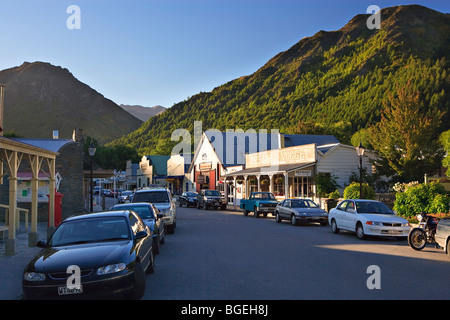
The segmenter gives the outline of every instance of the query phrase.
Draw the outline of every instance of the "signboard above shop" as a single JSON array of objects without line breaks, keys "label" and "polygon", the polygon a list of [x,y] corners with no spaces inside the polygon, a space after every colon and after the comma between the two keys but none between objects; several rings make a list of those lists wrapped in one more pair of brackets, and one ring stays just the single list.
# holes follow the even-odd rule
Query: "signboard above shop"
[{"label": "signboard above shop", "polygon": [[246,168],[253,168],[269,166],[274,166],[288,164],[293,164],[310,163],[316,161],[316,144],[310,144],[308,145],[296,146],[280,149],[265,151],[246,155]]}]

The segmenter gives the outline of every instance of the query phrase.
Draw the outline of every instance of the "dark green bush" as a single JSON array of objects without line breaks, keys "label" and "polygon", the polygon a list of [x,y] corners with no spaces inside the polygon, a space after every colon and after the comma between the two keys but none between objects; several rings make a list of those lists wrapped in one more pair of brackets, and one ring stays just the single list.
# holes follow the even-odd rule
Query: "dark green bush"
[{"label": "dark green bush", "polygon": [[400,191],[396,193],[396,199],[394,205],[394,210],[400,215],[406,218],[413,218],[421,212],[429,213],[431,214],[446,213],[449,211],[450,195],[445,190],[443,186],[437,182],[430,183],[418,184],[417,185],[405,188],[404,191]]},{"label": "dark green bush", "polygon": [[[351,184],[344,189],[344,194],[343,194],[345,199],[359,199],[360,197],[360,183],[356,182],[352,182]],[[375,199],[375,193],[373,188],[366,183],[363,183],[362,186],[363,198],[366,199]]]}]

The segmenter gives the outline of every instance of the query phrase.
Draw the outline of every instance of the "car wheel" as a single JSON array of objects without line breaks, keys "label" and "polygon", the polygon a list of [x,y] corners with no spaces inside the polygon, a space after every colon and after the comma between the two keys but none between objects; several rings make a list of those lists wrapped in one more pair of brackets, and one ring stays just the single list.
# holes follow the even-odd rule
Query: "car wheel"
[{"label": "car wheel", "polygon": [[[140,299],[144,295],[146,283],[145,278],[145,273],[141,264],[142,263],[137,262],[135,263],[134,278],[134,289],[130,297],[132,299]],[[153,255],[152,252],[151,255]]]},{"label": "car wheel", "polygon": [[362,224],[359,222],[358,224],[357,222],[356,230],[356,234],[358,238],[358,239],[363,240],[366,238]]},{"label": "car wheel", "polygon": [[243,207],[243,212],[244,216],[248,216],[249,211],[247,210],[246,209],[244,205]]},{"label": "car wheel", "polygon": [[448,239],[447,242],[446,246],[447,250],[447,257],[449,261],[450,259],[450,239]]},{"label": "car wheel", "polygon": [[165,242],[165,228],[163,228],[160,238],[161,239],[160,242],[162,244],[166,243]]},{"label": "car wheel", "polygon": [[332,219],[331,224],[331,231],[336,234],[338,234],[340,230],[339,229],[337,226],[337,224],[335,220],[336,219]]},{"label": "car wheel", "polygon": [[159,233],[156,238],[155,243],[153,245],[153,250],[154,254],[159,254],[160,250],[160,240]]},{"label": "car wheel", "polygon": [[275,220],[277,223],[281,223],[282,220],[278,212],[276,212],[275,216]]},{"label": "car wheel", "polygon": [[296,226],[297,225],[297,221],[294,214],[292,214],[291,217],[290,222],[291,220],[291,224],[292,226]]},{"label": "car wheel", "polygon": [[146,271],[148,273],[154,273],[155,269],[155,261],[153,252],[150,252],[150,261]]},{"label": "car wheel", "polygon": [[168,235],[169,234],[173,234],[175,230],[175,229],[173,224],[166,226],[167,230]]}]

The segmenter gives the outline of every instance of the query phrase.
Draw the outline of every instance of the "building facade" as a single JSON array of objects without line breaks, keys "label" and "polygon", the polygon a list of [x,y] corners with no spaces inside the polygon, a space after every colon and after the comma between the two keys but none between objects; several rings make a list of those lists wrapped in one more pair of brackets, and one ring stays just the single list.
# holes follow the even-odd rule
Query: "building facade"
[{"label": "building facade", "polygon": [[[326,135],[288,135],[273,133],[251,131],[245,132],[221,132],[213,130],[204,132],[194,154],[187,176],[197,192],[203,189],[211,189],[218,190],[228,198],[228,203],[239,207],[240,199],[246,198],[253,191],[270,191],[279,199],[294,197],[308,198],[318,200],[316,182],[316,176],[333,177],[339,186],[341,195],[352,174],[359,174],[359,158],[354,147],[340,143],[334,136]],[[366,150],[362,160],[367,173],[372,173],[372,161],[375,157],[374,151]]]}]

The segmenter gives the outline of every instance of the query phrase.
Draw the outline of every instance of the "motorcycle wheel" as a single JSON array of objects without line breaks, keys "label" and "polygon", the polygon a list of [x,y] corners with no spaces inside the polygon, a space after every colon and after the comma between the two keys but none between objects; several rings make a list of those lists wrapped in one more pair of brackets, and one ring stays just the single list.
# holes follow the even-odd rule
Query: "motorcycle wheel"
[{"label": "motorcycle wheel", "polygon": [[426,234],[423,229],[418,228],[414,228],[416,229],[411,230],[408,236],[408,242],[412,249],[420,251],[426,246],[427,240]]}]

